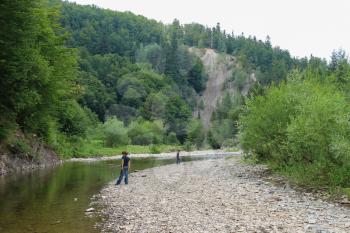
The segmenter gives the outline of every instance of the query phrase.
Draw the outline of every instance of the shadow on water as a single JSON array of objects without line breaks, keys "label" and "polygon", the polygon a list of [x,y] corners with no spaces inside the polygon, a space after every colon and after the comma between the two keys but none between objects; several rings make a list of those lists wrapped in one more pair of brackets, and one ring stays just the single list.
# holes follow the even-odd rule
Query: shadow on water
[{"label": "shadow on water", "polygon": [[[70,232],[79,233],[94,233],[99,231],[94,226],[96,219],[85,217],[84,211],[88,208],[90,201],[90,197],[95,194],[107,183],[115,179],[119,172],[119,161],[80,162],[67,162],[58,167],[51,169],[38,170],[28,174],[0,177],[0,232],[13,233],[66,233]],[[132,170],[142,170],[148,168],[174,163],[174,159],[139,158],[141,159],[132,159]],[[184,162],[200,158],[183,158]]]}]

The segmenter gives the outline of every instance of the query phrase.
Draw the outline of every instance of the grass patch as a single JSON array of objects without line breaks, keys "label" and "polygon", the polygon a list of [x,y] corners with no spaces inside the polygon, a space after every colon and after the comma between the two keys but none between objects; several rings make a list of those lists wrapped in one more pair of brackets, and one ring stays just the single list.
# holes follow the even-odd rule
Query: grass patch
[{"label": "grass patch", "polygon": [[298,164],[281,167],[277,163],[273,161],[269,161],[263,162],[251,157],[249,157],[244,159],[244,162],[248,164],[263,164],[267,165],[269,169],[275,174],[283,177],[291,184],[297,187],[317,193],[319,192],[323,193],[323,197],[330,200],[338,200],[345,195],[350,200],[350,187],[341,187],[340,185],[336,185],[331,181],[336,179],[333,173],[320,173],[319,168],[315,165],[302,165]]},{"label": "grass patch", "polygon": [[350,199],[350,187],[348,188],[343,188],[343,193],[348,197],[346,198]]}]

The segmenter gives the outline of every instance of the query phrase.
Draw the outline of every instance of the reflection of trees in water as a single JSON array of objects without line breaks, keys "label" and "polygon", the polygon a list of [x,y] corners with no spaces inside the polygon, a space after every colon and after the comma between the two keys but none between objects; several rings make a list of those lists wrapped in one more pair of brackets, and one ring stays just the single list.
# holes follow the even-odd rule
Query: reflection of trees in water
[{"label": "reflection of trees in water", "polygon": [[[70,229],[76,229],[76,232],[94,232],[93,224],[93,220],[89,219],[84,216],[84,211],[88,206],[90,202],[90,197],[98,192],[106,183],[115,179],[119,173],[119,168],[120,160],[102,161],[88,163],[84,162],[67,162],[58,167],[38,170],[29,173],[3,177],[0,180],[0,230],[6,232],[22,232],[45,231],[49,232],[56,231],[64,232]],[[175,163],[175,152],[174,158],[170,159],[142,158],[132,158],[132,170],[140,170],[168,164]],[[189,161],[191,158],[184,157],[183,161]],[[58,224],[53,224],[58,221],[62,221]],[[73,200],[77,197],[77,201]]]}]

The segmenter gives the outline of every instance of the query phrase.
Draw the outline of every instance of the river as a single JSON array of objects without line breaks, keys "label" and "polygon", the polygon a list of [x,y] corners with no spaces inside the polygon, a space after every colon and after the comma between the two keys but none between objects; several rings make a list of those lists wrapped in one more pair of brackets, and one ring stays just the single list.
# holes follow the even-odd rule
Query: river
[{"label": "river", "polygon": [[[59,166],[54,168],[37,170],[30,173],[7,176],[0,177],[0,232],[13,233],[84,233],[95,233],[100,232],[94,226],[99,219],[86,217],[85,210],[89,207],[90,199],[93,195],[98,193],[101,188],[109,182],[116,178],[119,173],[119,161],[112,160],[110,161],[82,162],[66,162]],[[174,163],[174,159],[139,158],[132,160],[132,171],[144,169],[167,164]],[[185,157],[184,161],[193,160],[193,158]]]}]

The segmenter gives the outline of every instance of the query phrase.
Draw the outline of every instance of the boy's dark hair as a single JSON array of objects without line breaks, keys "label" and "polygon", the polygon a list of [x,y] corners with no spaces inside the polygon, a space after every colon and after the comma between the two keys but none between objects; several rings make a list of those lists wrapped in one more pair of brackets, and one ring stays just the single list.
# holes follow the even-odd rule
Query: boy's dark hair
[{"label": "boy's dark hair", "polygon": [[128,152],[126,151],[122,151],[122,155],[128,155]]}]

